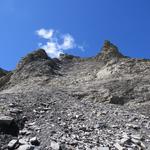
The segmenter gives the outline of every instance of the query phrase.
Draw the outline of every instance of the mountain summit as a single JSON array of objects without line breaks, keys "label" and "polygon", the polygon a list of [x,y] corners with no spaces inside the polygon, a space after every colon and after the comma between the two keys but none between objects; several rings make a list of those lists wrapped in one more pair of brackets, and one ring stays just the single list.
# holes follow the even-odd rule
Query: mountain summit
[{"label": "mountain summit", "polygon": [[22,68],[26,65],[34,61],[43,60],[48,60],[49,58],[46,52],[42,49],[39,49],[27,55],[26,57],[22,58],[20,62],[18,63],[17,68],[18,70]]},{"label": "mountain summit", "polygon": [[84,150],[95,150],[100,149],[107,150],[112,149],[116,150],[125,149],[131,149],[136,150],[140,149],[144,150],[149,149],[150,142],[150,116],[150,60],[142,59],[135,59],[127,57],[121,54],[116,46],[109,41],[105,41],[100,53],[97,56],[89,58],[82,58],[66,54],[62,54],[59,59],[49,57],[44,50],[40,49],[32,52],[20,60],[15,70],[8,73],[2,70],[2,74],[0,77],[0,149],[4,150],[6,148],[13,150],[25,150],[29,149],[36,150],[65,150],[69,149],[74,150],[79,149]]}]

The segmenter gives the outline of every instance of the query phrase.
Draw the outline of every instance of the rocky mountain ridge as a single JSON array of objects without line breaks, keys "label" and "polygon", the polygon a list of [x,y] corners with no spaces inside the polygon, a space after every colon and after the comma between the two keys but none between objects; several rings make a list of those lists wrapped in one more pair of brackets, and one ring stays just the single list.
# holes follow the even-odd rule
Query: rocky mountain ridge
[{"label": "rocky mountain ridge", "polygon": [[[128,149],[132,150],[148,149],[150,142],[150,121],[149,117],[150,111],[150,83],[149,79],[150,75],[150,60],[142,59],[135,59],[125,56],[119,52],[118,48],[109,41],[105,41],[100,53],[94,57],[88,58],[82,58],[65,54],[61,55],[59,59],[49,57],[44,50],[40,49],[29,54],[20,61],[14,71],[7,73],[0,78],[0,145],[1,149],[24,150],[36,149],[53,150],[91,150],[89,149],[96,150],[119,150]],[[7,130],[11,128],[13,130]]]},{"label": "rocky mountain ridge", "polygon": [[5,70],[1,68],[0,68],[0,77],[6,76],[5,75],[9,72]]}]

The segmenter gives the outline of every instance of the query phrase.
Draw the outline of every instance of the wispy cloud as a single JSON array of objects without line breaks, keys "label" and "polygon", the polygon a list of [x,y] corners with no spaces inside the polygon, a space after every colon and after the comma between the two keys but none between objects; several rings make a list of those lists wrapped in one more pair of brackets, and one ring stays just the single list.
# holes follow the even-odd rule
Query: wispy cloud
[{"label": "wispy cloud", "polygon": [[52,57],[59,57],[60,54],[67,50],[71,49],[75,49],[75,48],[79,50],[84,51],[84,47],[80,45],[78,45],[75,41],[75,40],[72,35],[68,34],[70,33],[64,34],[62,34],[57,31],[53,29],[45,29],[43,28],[38,30],[37,29],[36,33],[38,36],[46,40],[47,40],[47,42],[43,44],[44,43],[38,43],[38,46],[41,48],[45,49],[45,50],[51,58]]}]

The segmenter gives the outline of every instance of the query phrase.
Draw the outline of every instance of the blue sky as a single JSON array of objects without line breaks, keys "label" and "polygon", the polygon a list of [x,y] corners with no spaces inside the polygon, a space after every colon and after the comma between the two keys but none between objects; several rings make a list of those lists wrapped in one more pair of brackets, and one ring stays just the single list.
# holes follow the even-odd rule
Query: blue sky
[{"label": "blue sky", "polygon": [[[50,53],[51,48],[55,49],[58,53],[62,51],[84,57],[93,56],[98,53],[105,39],[109,40],[118,46],[121,52],[125,55],[133,57],[150,58],[150,0],[0,0],[0,48],[0,67],[10,70],[15,68],[16,65],[20,58],[33,50],[37,49],[39,46],[47,48]],[[44,34],[50,35],[46,39]],[[50,30],[53,34],[49,34]]]}]

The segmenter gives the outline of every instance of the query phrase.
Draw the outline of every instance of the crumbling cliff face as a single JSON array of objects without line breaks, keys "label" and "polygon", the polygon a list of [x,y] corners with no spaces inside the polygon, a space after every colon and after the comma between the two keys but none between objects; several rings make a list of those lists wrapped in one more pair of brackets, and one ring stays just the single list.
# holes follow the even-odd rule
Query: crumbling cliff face
[{"label": "crumbling cliff face", "polygon": [[[89,58],[82,58],[66,54],[61,55],[59,59],[53,59],[49,57],[44,50],[40,49],[29,54],[21,59],[14,71],[7,73],[0,77],[0,145],[1,149],[11,149],[26,150],[30,149],[59,150],[77,149],[86,150],[103,150],[116,149],[120,150],[125,149],[134,149],[132,150],[148,149],[150,142],[150,120],[149,116],[150,112],[150,60],[142,59],[135,59],[127,57],[120,53],[118,48],[109,41],[105,41],[100,52],[95,57]],[[4,126],[6,127],[4,131]]]}]

